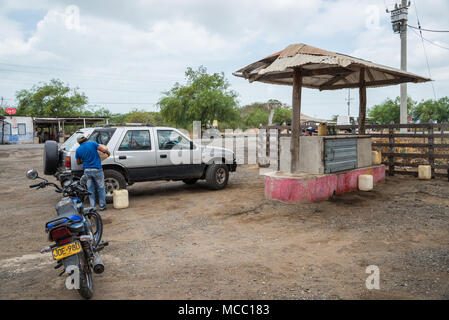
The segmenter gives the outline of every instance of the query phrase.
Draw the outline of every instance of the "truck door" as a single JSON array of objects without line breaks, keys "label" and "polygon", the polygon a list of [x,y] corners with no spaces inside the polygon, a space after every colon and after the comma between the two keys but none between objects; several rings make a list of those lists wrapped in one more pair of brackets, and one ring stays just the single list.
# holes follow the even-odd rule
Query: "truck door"
[{"label": "truck door", "polygon": [[197,178],[201,177],[204,166],[200,163],[193,162],[195,156],[200,150],[196,150],[197,146],[193,145],[194,149],[191,149],[191,141],[184,136],[179,131],[172,129],[157,129],[157,138],[158,148],[156,158],[159,174],[164,177],[179,178],[185,179],[186,178]]},{"label": "truck door", "polygon": [[120,142],[116,148],[114,154],[114,161],[123,165],[128,170],[130,177],[133,182],[144,181],[156,179],[158,176],[156,168],[156,154],[154,146],[152,144],[152,139],[150,131],[147,129],[128,129],[123,135]]}]

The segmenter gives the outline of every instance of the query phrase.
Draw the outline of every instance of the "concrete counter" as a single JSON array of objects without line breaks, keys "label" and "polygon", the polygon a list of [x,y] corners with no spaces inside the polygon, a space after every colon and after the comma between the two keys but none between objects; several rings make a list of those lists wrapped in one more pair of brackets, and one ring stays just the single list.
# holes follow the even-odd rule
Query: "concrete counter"
[{"label": "concrete counter", "polygon": [[[372,148],[371,137],[366,135],[349,135],[345,136],[300,136],[300,171],[305,173],[314,174],[326,174],[351,170],[359,168],[370,167],[372,164]],[[291,161],[290,146],[291,137],[280,137],[280,155],[279,159],[280,163],[280,171],[289,173]]]}]

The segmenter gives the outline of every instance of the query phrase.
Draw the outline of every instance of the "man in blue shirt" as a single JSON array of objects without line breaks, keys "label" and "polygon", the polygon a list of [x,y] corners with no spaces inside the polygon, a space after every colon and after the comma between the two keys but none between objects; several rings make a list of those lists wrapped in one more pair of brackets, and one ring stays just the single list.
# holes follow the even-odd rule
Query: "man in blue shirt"
[{"label": "man in blue shirt", "polygon": [[95,194],[95,186],[98,192],[100,211],[106,210],[106,196],[104,178],[100,157],[97,151],[98,150],[110,156],[110,152],[105,148],[101,146],[96,142],[88,140],[84,135],[77,136],[77,141],[80,145],[76,151],[75,157],[78,164],[79,165],[83,164],[84,175],[88,177],[87,187],[91,194],[89,197],[91,207],[96,207]]}]

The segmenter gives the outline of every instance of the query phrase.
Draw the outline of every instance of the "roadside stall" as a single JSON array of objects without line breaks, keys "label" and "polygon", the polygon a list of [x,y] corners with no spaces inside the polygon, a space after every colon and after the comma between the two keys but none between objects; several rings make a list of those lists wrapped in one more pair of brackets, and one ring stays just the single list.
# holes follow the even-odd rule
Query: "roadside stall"
[{"label": "roadside stall", "polygon": [[[385,167],[381,165],[372,166],[371,153],[371,138],[365,135],[366,103],[367,88],[387,86],[410,82],[417,83],[425,82],[431,80],[414,74],[349,56],[316,48],[303,44],[293,44],[280,51],[236,71],[233,75],[247,79],[250,83],[256,81],[272,84],[293,86],[292,97],[292,137],[280,140],[280,149],[281,171],[266,173],[265,178],[265,195],[269,198],[294,203],[327,199],[333,195],[357,189],[357,179],[360,174],[373,174],[374,184],[385,180]],[[301,101],[302,87],[322,90],[333,90],[355,88],[359,88],[359,115],[358,134],[347,137],[324,136],[318,137],[301,137]]]}]

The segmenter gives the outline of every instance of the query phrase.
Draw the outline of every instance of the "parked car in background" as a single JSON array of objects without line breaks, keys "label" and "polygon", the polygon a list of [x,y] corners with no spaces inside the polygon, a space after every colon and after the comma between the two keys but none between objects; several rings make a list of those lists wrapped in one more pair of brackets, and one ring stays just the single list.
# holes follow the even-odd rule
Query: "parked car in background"
[{"label": "parked car in background", "polygon": [[193,184],[204,178],[210,188],[218,190],[227,186],[230,172],[236,171],[237,166],[234,152],[223,148],[200,145],[192,141],[178,129],[168,127],[136,126],[118,127],[110,126],[93,128],[83,128],[76,132],[64,143],[58,148],[56,142],[50,141],[46,143],[44,151],[44,174],[58,176],[69,171],[78,176],[82,175],[82,165],[77,164],[75,158],[75,152],[78,146],[76,139],[80,134],[85,135],[88,139],[107,146],[112,155],[102,162],[105,179],[106,197],[108,202],[112,201],[113,191],[119,189],[126,189],[127,186],[137,182],[161,180],[167,180],[182,181],[187,184]]}]

